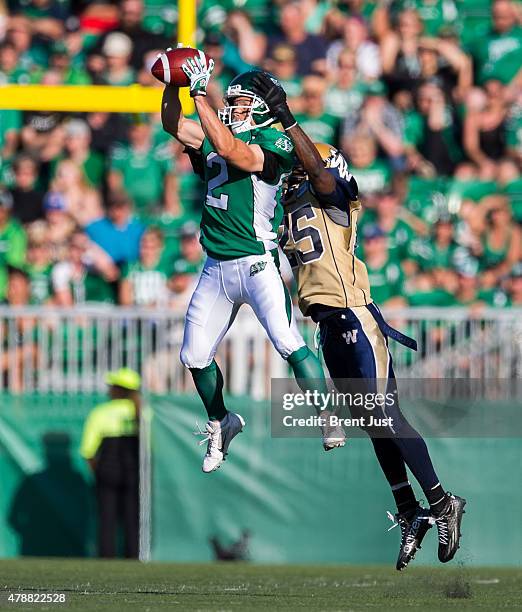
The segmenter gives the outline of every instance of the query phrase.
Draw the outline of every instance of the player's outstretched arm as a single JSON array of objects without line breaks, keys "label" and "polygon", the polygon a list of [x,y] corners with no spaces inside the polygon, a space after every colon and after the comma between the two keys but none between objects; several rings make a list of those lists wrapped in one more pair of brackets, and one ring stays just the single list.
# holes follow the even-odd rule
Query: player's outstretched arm
[{"label": "player's outstretched arm", "polygon": [[326,170],[323,160],[317,148],[300,126],[297,123],[286,131],[291,138],[294,144],[296,155],[301,162],[316,193],[321,194],[328,195],[334,192],[336,188],[336,181],[334,176]]},{"label": "player's outstretched arm", "polygon": [[224,126],[206,99],[206,90],[215,63],[203,54],[197,57],[187,59],[182,65],[182,69],[190,80],[190,95],[194,98],[196,109],[198,113],[204,133],[210,141],[219,156],[240,169],[249,172],[259,172],[263,170],[264,160],[264,153],[259,145],[249,145],[234,137],[230,130]]},{"label": "player's outstretched arm", "polygon": [[161,117],[164,130],[173,136],[184,145],[195,149],[199,149],[204,139],[205,135],[200,125],[195,121],[185,118],[182,112],[179,96],[179,88],[172,86],[166,86],[163,93],[161,111]]},{"label": "player's outstretched arm", "polygon": [[323,160],[314,144],[298,124],[291,112],[286,101],[286,94],[281,85],[274,81],[266,74],[261,72],[254,77],[255,85],[270,110],[281,123],[286,132],[292,139],[295,149],[295,153],[302,164],[316,193],[321,194],[331,194],[336,188],[335,178],[325,169]]},{"label": "player's outstretched arm", "polygon": [[219,119],[214,110],[203,95],[195,98],[196,109],[200,118],[202,127],[204,132],[214,147],[218,155],[233,165],[242,170],[249,172],[262,172],[264,163],[264,154],[262,148],[258,145],[249,145],[242,141],[234,137],[232,133]]}]

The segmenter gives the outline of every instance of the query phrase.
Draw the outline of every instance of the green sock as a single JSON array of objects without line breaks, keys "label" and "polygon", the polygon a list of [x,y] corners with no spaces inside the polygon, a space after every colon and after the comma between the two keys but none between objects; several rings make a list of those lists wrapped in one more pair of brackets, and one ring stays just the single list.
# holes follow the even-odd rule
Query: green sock
[{"label": "green sock", "polygon": [[306,345],[291,354],[288,358],[288,362],[292,368],[295,377],[298,384],[302,391],[317,391],[321,393],[327,393],[328,391],[324,374],[320,361],[310,349]]},{"label": "green sock", "polygon": [[197,390],[203,402],[210,420],[221,420],[227,415],[227,410],[224,404],[223,393],[223,375],[214,359],[211,364],[204,368],[191,368],[190,370]]}]

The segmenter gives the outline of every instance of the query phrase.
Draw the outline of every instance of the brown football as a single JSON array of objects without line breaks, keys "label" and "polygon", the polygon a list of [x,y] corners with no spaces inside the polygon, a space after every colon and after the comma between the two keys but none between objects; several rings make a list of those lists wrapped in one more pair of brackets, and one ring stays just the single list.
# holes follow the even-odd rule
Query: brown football
[{"label": "brown football", "polygon": [[188,47],[167,49],[164,53],[160,54],[151,69],[152,75],[161,82],[167,84],[182,87],[189,86],[190,83],[188,78],[181,67],[187,58],[192,58],[202,53],[196,49]]}]

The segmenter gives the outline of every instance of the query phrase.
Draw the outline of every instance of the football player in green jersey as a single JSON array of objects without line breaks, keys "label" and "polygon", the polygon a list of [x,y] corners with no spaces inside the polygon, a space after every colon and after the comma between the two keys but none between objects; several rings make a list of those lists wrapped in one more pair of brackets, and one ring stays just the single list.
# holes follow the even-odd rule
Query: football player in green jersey
[{"label": "football player in green jersey", "polygon": [[291,366],[301,388],[313,390],[320,380],[321,390],[327,392],[320,361],[306,345],[297,329],[290,299],[279,273],[277,257],[277,232],[283,213],[280,199],[281,185],[293,165],[293,145],[286,135],[270,127],[276,120],[261,97],[250,86],[256,71],[246,72],[233,79],[226,91],[225,106],[217,115],[206,99],[206,89],[214,64],[202,53],[194,59],[187,59],[182,68],[190,79],[190,93],[194,100],[199,122],[183,117],[177,88],[166,86],[162,102],[162,119],[164,128],[187,148],[206,185],[206,194],[201,223],[201,242],[207,254],[207,260],[187,311],[181,361],[192,373],[195,385],[208,413],[208,421],[202,442],[209,440],[202,468],[204,472],[212,472],[221,466],[232,438],[241,431],[245,423],[241,416],[227,411],[222,395],[223,376],[214,358],[218,345],[230,327],[241,305],[249,304],[277,350]]}]

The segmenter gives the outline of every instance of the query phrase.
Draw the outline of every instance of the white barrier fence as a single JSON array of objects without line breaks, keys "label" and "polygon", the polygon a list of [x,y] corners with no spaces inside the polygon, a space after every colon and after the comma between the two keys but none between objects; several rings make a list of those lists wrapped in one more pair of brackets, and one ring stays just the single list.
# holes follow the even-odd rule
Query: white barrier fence
[{"label": "white barrier fence", "polygon": [[[91,307],[56,309],[36,307],[11,308],[4,306],[0,308],[1,390],[15,393],[46,392],[91,392],[104,390],[103,377],[107,370],[125,365],[141,371],[147,390],[158,393],[181,392],[192,390],[191,378],[178,360],[183,334],[183,315],[169,311],[142,309]],[[390,340],[397,375],[407,377],[509,378],[522,376],[522,311],[515,309],[484,309],[478,314],[463,308],[421,308],[384,312],[386,318],[395,327],[417,339],[420,349],[416,353]],[[286,364],[275,351],[249,308],[245,306],[240,312],[219,350],[217,358],[226,376],[226,386],[230,392],[260,398],[268,397],[271,377],[283,377],[289,374]],[[301,320],[299,324],[308,343],[312,348],[315,326],[310,320]]]}]

